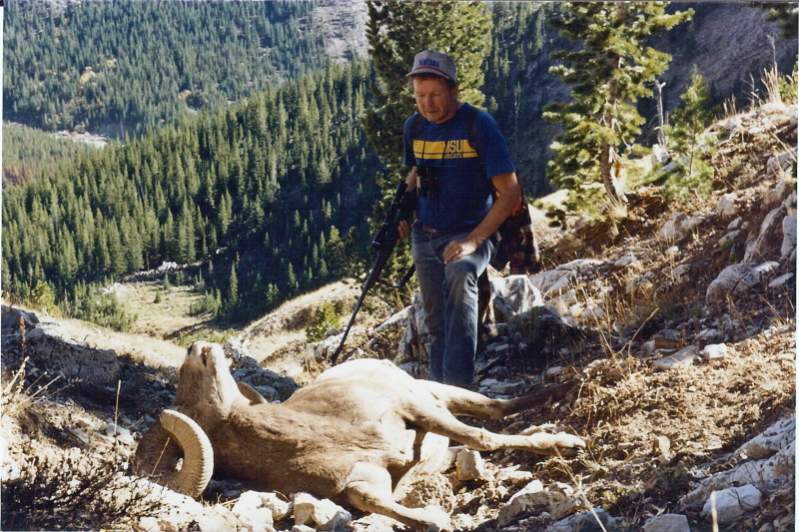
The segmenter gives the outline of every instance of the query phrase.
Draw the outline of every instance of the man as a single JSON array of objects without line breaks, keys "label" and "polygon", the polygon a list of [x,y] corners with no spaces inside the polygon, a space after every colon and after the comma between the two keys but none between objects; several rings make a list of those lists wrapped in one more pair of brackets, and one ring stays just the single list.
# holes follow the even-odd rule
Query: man
[{"label": "man", "polygon": [[458,83],[454,61],[445,54],[426,49],[415,56],[413,68],[408,75],[411,79],[418,111],[404,123],[404,161],[411,169],[406,180],[408,189],[417,191],[416,221],[411,229],[406,221],[400,223],[399,231],[402,238],[412,233],[412,252],[431,336],[429,379],[464,386],[472,385],[478,333],[478,279],[487,267],[495,246],[491,238],[519,202],[521,191],[505,141],[494,119],[487,113],[458,101]]}]

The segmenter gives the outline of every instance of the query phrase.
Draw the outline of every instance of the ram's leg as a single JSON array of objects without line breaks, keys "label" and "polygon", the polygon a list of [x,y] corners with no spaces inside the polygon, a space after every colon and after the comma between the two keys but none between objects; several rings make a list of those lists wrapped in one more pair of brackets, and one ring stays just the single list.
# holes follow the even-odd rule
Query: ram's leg
[{"label": "ram's leg", "polygon": [[508,435],[495,433],[463,423],[447,410],[441,407],[424,407],[417,405],[409,405],[407,410],[408,420],[427,431],[444,435],[469,447],[476,450],[494,450],[502,448],[516,448],[547,455],[564,454],[573,449],[585,447],[584,441],[576,436],[561,432],[554,434],[545,433],[541,432],[529,435]]},{"label": "ram's leg", "polygon": [[398,503],[393,499],[391,491],[391,478],[387,470],[374,464],[360,463],[354,467],[345,489],[345,494],[349,502],[361,511],[382,514],[416,529],[433,531],[444,530],[452,530],[448,515],[441,508],[430,506],[423,508],[408,508]]},{"label": "ram's leg", "polygon": [[527,409],[544,402],[552,397],[558,398],[564,395],[573,387],[569,384],[540,386],[534,391],[517,398],[507,400],[503,399],[493,399],[479,393],[459,387],[431,381],[419,381],[439,400],[443,402],[447,409],[455,415],[467,415],[482,419],[500,419],[507,415]]},{"label": "ram's leg", "polygon": [[500,419],[505,416],[504,405],[505,401],[491,398],[476,392],[456,386],[444,384],[433,381],[421,381],[435,398],[443,403],[449,411],[456,415],[467,415],[483,419]]}]

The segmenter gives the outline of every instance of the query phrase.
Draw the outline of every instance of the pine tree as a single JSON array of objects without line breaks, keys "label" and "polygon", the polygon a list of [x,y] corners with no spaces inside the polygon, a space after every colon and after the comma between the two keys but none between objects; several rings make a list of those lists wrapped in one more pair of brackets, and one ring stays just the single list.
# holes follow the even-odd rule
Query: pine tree
[{"label": "pine tree", "polygon": [[[682,157],[686,162],[684,166],[684,174],[673,180],[668,187],[671,195],[683,196],[688,192],[701,193],[709,191],[709,184],[705,178],[708,171],[707,164],[697,166],[695,158],[699,136],[710,124],[713,118],[713,114],[710,108],[711,102],[710,92],[704,78],[695,64],[691,74],[691,81],[682,96],[682,105],[674,111],[671,119],[672,123],[668,127],[670,150]],[[694,175],[698,171],[699,175]]]},{"label": "pine tree", "polygon": [[601,182],[610,201],[619,202],[625,199],[617,181],[621,168],[620,155],[624,145],[632,145],[644,121],[636,109],[638,99],[652,95],[651,83],[667,68],[671,56],[646,45],[650,38],[689,19],[694,14],[691,9],[671,14],[665,14],[666,2],[600,2],[580,3],[563,3],[552,22],[564,36],[579,42],[581,46],[573,51],[560,51],[554,56],[563,62],[552,67],[549,71],[559,76],[572,88],[572,100],[567,103],[551,104],[544,114],[545,118],[563,124],[564,131],[551,146],[556,155],[548,167],[549,180],[561,187],[570,189],[585,201],[585,185],[597,181]]},{"label": "pine tree", "polygon": [[228,299],[226,304],[229,308],[233,308],[237,305],[239,300],[238,277],[236,272],[238,264],[234,261],[231,267],[230,274],[228,282]]}]

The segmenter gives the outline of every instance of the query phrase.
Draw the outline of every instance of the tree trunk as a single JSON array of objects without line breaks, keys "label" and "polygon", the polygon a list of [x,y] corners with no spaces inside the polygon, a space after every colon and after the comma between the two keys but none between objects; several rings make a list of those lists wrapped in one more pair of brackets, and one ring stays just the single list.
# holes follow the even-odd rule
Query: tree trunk
[{"label": "tree trunk", "polygon": [[608,144],[603,144],[600,155],[600,169],[602,181],[608,195],[613,202],[618,204],[622,203],[626,203],[626,198],[618,186],[617,178],[620,172],[621,166],[620,162],[614,148]]}]

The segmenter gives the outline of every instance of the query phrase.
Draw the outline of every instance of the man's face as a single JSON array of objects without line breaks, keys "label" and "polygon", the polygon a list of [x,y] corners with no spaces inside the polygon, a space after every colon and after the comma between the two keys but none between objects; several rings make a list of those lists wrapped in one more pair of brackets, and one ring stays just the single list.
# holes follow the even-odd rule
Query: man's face
[{"label": "man's face", "polygon": [[434,123],[442,123],[450,119],[456,113],[458,104],[457,99],[457,89],[454,87],[450,87],[444,78],[435,76],[437,77],[414,77],[412,81],[416,103],[419,113],[427,120]]}]

